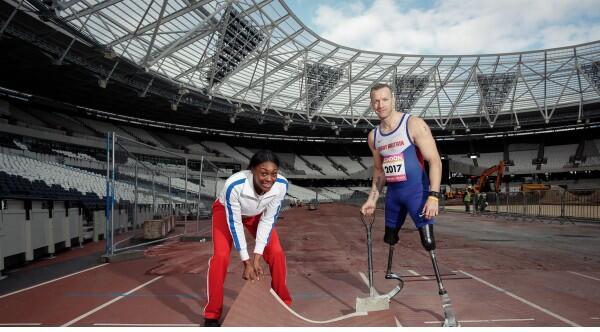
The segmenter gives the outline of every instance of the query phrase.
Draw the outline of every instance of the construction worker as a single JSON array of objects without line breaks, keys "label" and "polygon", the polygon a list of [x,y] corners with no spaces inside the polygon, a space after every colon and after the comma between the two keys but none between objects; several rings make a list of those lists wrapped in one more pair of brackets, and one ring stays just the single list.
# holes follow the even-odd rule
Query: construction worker
[{"label": "construction worker", "polygon": [[465,206],[465,212],[468,213],[470,212],[471,200],[471,196],[470,189],[467,188],[465,191],[463,199],[463,202]]}]

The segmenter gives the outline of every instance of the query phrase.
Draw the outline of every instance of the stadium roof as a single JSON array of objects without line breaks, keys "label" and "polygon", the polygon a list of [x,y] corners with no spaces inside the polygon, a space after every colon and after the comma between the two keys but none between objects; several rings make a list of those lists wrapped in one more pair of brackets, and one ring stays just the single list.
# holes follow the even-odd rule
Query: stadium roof
[{"label": "stadium roof", "polygon": [[465,129],[474,124],[491,128],[498,124],[519,126],[521,119],[551,124],[559,108],[570,108],[576,121],[584,120],[583,106],[600,102],[600,84],[598,70],[600,63],[600,41],[553,49],[512,53],[477,55],[418,55],[379,53],[342,46],[322,38],[308,28],[292,13],[283,0],[248,0],[236,1],[208,0],[66,0],[38,1],[11,1],[17,6],[50,19],[82,42],[103,46],[106,57],[118,68],[120,62],[128,62],[157,77],[166,78],[179,90],[173,104],[186,103],[186,95],[199,94],[228,101],[232,105],[231,116],[242,115],[257,118],[268,116],[279,118],[283,126],[307,125],[312,122],[335,126],[368,128],[377,123],[369,104],[369,90],[377,82],[387,82],[395,88],[398,109],[426,118],[434,130]]}]

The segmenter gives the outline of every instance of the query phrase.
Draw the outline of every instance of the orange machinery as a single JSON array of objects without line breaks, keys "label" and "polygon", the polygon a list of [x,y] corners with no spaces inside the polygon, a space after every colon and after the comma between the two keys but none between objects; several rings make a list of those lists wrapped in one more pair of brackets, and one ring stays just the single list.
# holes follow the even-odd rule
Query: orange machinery
[{"label": "orange machinery", "polygon": [[497,173],[495,184],[495,191],[498,192],[500,191],[500,186],[505,168],[505,164],[502,159],[498,164],[487,169],[481,174],[477,183],[473,188],[476,193],[480,192],[486,184],[487,178],[495,173]]},{"label": "orange machinery", "polygon": [[529,183],[525,184],[522,184],[521,187],[521,191],[526,192],[533,191],[550,190],[550,187],[551,186],[540,183]]}]

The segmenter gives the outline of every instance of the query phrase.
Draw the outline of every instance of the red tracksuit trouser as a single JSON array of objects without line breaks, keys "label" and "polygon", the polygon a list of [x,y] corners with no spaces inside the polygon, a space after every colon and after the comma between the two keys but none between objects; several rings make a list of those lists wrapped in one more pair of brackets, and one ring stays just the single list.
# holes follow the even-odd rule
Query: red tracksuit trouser
[{"label": "red tracksuit trouser", "polygon": [[[204,318],[209,319],[220,319],[222,312],[224,292],[224,284],[226,277],[233,241],[226,218],[225,208],[217,198],[212,207],[213,214],[212,221],[212,233],[213,255],[209,261],[209,269],[207,275],[207,304],[204,309]],[[268,264],[272,279],[271,287],[288,306],[291,305],[292,300],[286,284],[286,259],[277,234],[274,228],[271,232],[269,241],[263,252],[263,258]],[[261,214],[249,217],[242,217],[242,222],[245,227],[252,235],[255,238]]]}]

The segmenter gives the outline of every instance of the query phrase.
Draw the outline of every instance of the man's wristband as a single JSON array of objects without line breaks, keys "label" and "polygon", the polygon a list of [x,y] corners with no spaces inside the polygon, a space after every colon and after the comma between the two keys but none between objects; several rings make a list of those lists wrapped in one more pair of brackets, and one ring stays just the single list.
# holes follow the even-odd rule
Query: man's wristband
[{"label": "man's wristband", "polygon": [[440,193],[436,191],[430,191],[428,195],[428,196],[433,197],[437,199],[441,198],[440,197]]}]

